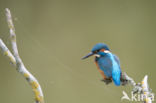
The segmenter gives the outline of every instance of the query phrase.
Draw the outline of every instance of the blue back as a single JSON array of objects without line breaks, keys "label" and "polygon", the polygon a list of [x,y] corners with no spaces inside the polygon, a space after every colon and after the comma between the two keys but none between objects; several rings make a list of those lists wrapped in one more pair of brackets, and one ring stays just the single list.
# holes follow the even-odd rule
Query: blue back
[{"label": "blue back", "polygon": [[120,84],[120,77],[121,75],[120,64],[119,60],[117,56],[111,53],[108,53],[100,52],[101,57],[98,58],[97,56],[96,61],[97,62],[100,68],[104,73],[106,76],[106,77],[110,78],[108,77],[112,77],[113,81],[114,81],[115,85],[119,86]]}]

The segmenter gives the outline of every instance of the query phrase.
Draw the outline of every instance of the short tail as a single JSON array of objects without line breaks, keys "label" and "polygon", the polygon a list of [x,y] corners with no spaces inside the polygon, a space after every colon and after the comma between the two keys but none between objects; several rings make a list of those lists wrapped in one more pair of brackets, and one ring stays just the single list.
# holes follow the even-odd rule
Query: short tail
[{"label": "short tail", "polygon": [[114,70],[112,73],[112,77],[113,81],[116,86],[120,86],[120,81],[121,71],[119,70]]}]

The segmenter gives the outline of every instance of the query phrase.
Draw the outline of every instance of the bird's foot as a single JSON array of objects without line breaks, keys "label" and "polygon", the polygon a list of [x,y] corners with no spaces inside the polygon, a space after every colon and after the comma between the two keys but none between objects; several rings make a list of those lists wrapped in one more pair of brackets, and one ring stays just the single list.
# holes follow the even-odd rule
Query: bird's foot
[{"label": "bird's foot", "polygon": [[122,87],[123,86],[124,86],[128,84],[128,80],[126,78],[124,74],[122,74],[120,79]]},{"label": "bird's foot", "polygon": [[110,78],[106,78],[101,80],[101,81],[105,82],[106,85],[110,84],[112,81],[112,79]]}]

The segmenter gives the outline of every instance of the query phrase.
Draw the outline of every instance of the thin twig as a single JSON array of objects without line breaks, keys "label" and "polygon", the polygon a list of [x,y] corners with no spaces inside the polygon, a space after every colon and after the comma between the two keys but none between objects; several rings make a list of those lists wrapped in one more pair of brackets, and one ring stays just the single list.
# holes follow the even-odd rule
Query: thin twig
[{"label": "thin twig", "polygon": [[152,97],[151,89],[149,87],[147,80],[148,80],[148,76],[146,75],[142,81],[141,83],[142,91],[144,99],[144,102],[147,103],[152,103],[152,98],[151,95]]},{"label": "thin twig", "polygon": [[27,70],[22,61],[19,55],[16,41],[16,37],[15,30],[11,15],[10,11],[7,7],[6,10],[6,15],[8,24],[10,31],[10,39],[13,53],[13,55],[1,39],[0,40],[0,49],[2,52],[11,62],[17,69],[18,72],[22,74],[32,87],[33,91],[35,95],[35,99],[36,103],[44,103],[42,90],[40,85],[36,78]]},{"label": "thin twig", "polygon": [[0,40],[0,49],[3,54],[4,55],[9,59],[10,63],[14,65],[15,67],[16,65],[16,61],[13,55],[7,47],[2,40],[1,38]]},{"label": "thin twig", "polygon": [[135,93],[139,93],[142,97],[141,100],[142,98],[143,103],[152,103],[152,99],[154,98],[153,95],[152,91],[149,87],[148,82],[147,83],[148,76],[146,75],[141,82],[142,83],[137,83],[130,77],[125,73],[123,73],[124,78],[129,82],[127,83],[133,86],[133,90],[132,91],[135,95]]}]

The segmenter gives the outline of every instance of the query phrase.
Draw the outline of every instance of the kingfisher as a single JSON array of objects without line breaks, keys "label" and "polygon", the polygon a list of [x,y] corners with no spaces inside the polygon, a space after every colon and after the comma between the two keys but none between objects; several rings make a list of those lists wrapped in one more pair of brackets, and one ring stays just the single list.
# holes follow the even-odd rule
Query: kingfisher
[{"label": "kingfisher", "polygon": [[97,44],[92,48],[91,52],[87,54],[87,55],[82,58],[83,59],[85,59],[89,57],[94,55],[95,57],[95,63],[97,67],[103,78],[102,82],[103,81],[107,84],[111,83],[113,81],[116,86],[120,86],[122,81],[124,81],[122,77],[122,72],[120,66],[120,61],[118,57],[110,51],[109,47],[105,44],[103,43],[99,43]]}]

